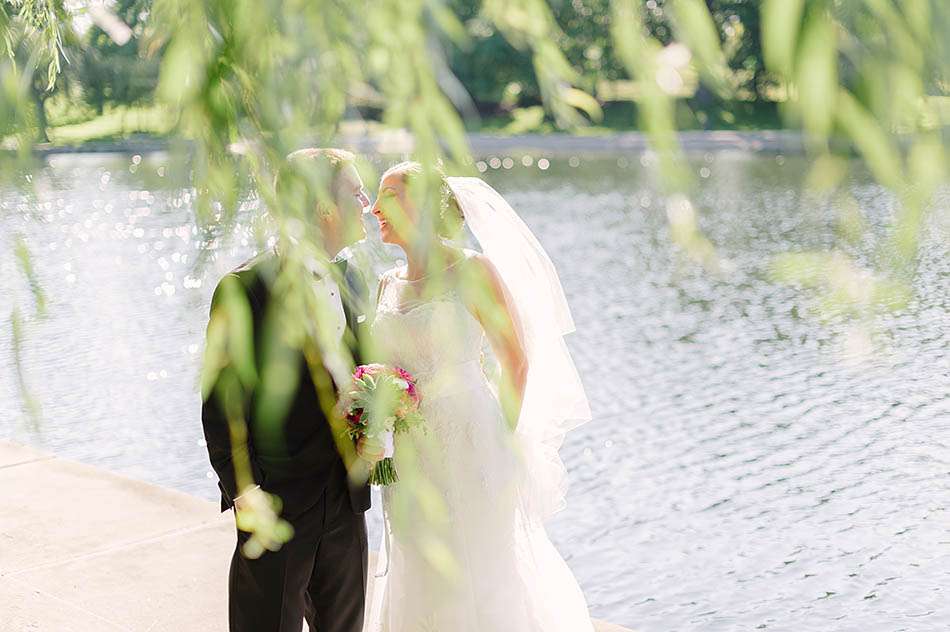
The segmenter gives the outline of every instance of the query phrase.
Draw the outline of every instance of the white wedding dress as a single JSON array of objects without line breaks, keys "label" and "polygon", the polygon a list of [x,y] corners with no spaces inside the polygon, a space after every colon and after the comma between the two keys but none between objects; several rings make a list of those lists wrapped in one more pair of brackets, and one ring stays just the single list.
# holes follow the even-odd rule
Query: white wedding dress
[{"label": "white wedding dress", "polygon": [[396,436],[394,460],[401,481],[382,490],[387,531],[368,612],[367,630],[374,632],[590,632],[592,628],[585,599],[573,575],[548,538],[540,520],[533,518],[531,475],[521,437],[507,429],[495,391],[482,366],[486,347],[484,330],[450,286],[422,301],[402,268],[383,275],[373,333],[385,361],[404,368],[416,377],[427,431]]}]

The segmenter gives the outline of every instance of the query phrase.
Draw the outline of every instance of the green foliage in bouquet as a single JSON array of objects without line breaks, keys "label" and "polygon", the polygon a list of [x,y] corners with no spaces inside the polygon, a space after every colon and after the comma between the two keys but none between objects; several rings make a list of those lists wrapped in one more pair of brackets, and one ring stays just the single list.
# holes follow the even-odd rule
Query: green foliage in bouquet
[{"label": "green foliage in bouquet", "polygon": [[[420,398],[411,375],[403,369],[374,364],[357,367],[350,387],[341,401],[341,408],[346,421],[345,432],[349,438],[358,441],[362,439],[385,444],[392,437],[398,434],[406,434],[418,428],[424,429],[424,419],[419,410]],[[399,480],[391,455],[387,455],[377,463],[370,474],[369,483],[376,485],[391,485]]]}]

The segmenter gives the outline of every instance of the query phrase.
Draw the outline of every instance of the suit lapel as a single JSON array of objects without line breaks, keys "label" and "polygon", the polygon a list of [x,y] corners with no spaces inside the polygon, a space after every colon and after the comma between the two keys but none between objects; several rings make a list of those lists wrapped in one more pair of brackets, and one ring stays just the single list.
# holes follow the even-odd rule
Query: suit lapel
[{"label": "suit lapel", "polygon": [[349,349],[356,363],[360,365],[360,331],[362,327],[361,318],[365,318],[358,306],[363,302],[358,285],[354,280],[350,270],[348,260],[343,259],[334,262],[340,272],[343,285],[340,289],[340,296],[346,322],[346,329],[344,333],[344,341]]}]

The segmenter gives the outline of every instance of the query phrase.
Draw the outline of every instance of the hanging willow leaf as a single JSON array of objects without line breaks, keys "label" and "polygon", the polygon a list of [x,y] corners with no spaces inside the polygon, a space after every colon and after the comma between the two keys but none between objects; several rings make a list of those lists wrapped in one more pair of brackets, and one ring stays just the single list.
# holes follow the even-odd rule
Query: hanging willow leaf
[{"label": "hanging willow leaf", "polygon": [[599,105],[592,106],[593,97],[585,98],[579,97],[577,93],[582,91],[578,85],[578,74],[568,61],[558,43],[565,40],[564,34],[556,22],[547,4],[541,0],[485,0],[482,11],[495,23],[506,38],[516,47],[531,50],[533,66],[545,107],[553,114],[559,126],[569,129],[585,126],[586,120],[577,113],[579,108],[597,121],[602,117]]},{"label": "hanging willow leaf", "polygon": [[662,47],[660,43],[646,34],[639,7],[631,0],[615,0],[612,4],[612,36],[617,48],[618,54],[630,74],[638,83],[640,90],[634,99],[639,109],[639,119],[642,127],[649,136],[651,144],[660,157],[660,169],[664,185],[671,191],[685,191],[689,186],[691,178],[684,166],[685,161],[676,138],[676,129],[674,113],[674,99],[657,85],[657,57]]},{"label": "hanging willow leaf", "polygon": [[903,181],[903,175],[898,151],[896,146],[882,129],[879,123],[853,96],[848,90],[840,89],[837,101],[838,108],[837,113],[838,123],[848,134],[866,160],[876,179],[893,190],[899,191]]},{"label": "hanging willow leaf", "polygon": [[765,0],[762,5],[762,25],[763,53],[767,66],[785,77],[791,77],[805,4],[805,0]]},{"label": "hanging willow leaf", "polygon": [[679,33],[682,39],[699,61],[700,70],[704,78],[721,98],[729,98],[731,91],[726,78],[731,74],[726,65],[717,30],[706,3],[699,0],[680,0],[671,5]]},{"label": "hanging willow leaf", "polygon": [[820,8],[810,10],[804,25],[796,66],[795,80],[798,93],[798,106],[803,125],[811,141],[820,146],[824,144],[830,134],[834,118],[836,90],[838,84],[836,35],[834,24],[827,12]]},{"label": "hanging willow leaf", "polygon": [[19,264],[21,270],[28,282],[31,289],[36,307],[36,312],[39,317],[44,316],[46,312],[47,298],[34,267],[29,249],[21,235],[16,235],[14,239],[14,253]]},{"label": "hanging willow leaf", "polygon": [[24,337],[24,328],[23,319],[18,308],[14,306],[11,312],[10,321],[10,329],[12,337],[13,364],[17,378],[17,382],[21,400],[26,410],[27,416],[34,428],[38,427],[41,415],[41,410],[38,402],[27,385],[22,356]]},{"label": "hanging willow leaf", "polygon": [[603,119],[603,111],[597,100],[587,93],[581,90],[574,88],[565,88],[562,94],[564,101],[569,105],[576,109],[581,110],[587,114],[592,120],[599,121]]}]

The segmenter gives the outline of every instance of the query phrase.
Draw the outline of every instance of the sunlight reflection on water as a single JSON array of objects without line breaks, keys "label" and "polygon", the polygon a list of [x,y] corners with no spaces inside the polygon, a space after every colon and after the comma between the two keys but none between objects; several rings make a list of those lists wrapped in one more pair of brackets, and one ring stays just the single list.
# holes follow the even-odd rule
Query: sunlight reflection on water
[{"label": "sunlight reflection on water", "polygon": [[[949,628],[950,534],[947,506],[950,495],[950,349],[947,317],[950,277],[945,226],[925,241],[913,302],[905,311],[880,318],[871,334],[876,354],[853,362],[846,357],[854,331],[842,322],[819,323],[808,297],[766,280],[771,254],[835,246],[835,208],[800,193],[801,158],[722,151],[694,156],[701,227],[733,266],[729,276],[704,274],[672,252],[649,154],[590,159],[580,156],[486,156],[477,166],[531,224],[559,267],[579,330],[569,339],[594,407],[595,421],[571,435],[562,453],[573,475],[569,507],[552,521],[551,534],[583,584],[595,615],[645,631],[764,629],[936,630]],[[203,448],[196,381],[210,296],[217,279],[252,251],[254,202],[246,203],[230,243],[193,227],[191,190],[176,186],[178,169],[162,153],[143,156],[56,155],[37,180],[38,200],[7,190],[0,193],[0,273],[26,315],[23,355],[26,382],[42,406],[43,418],[35,428],[24,416],[12,367],[11,337],[0,338],[0,435],[213,500],[217,492]],[[860,175],[849,184],[873,230],[852,254],[867,259],[894,210],[892,197]],[[33,317],[27,286],[9,254],[14,233],[24,234],[49,303],[44,320]],[[215,250],[206,270],[195,269],[202,247]]]}]

